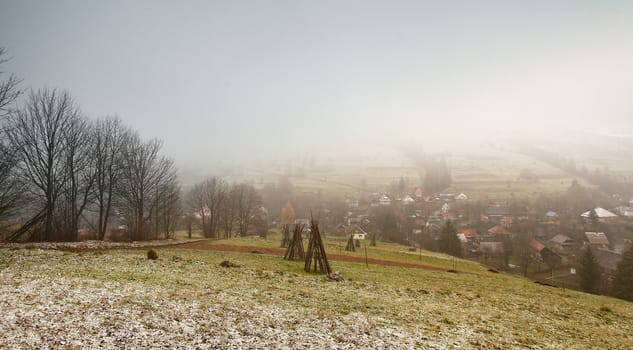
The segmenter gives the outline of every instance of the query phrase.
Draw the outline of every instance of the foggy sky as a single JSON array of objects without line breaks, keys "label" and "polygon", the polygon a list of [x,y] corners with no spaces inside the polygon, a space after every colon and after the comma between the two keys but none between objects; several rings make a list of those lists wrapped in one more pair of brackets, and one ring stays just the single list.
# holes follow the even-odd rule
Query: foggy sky
[{"label": "foggy sky", "polygon": [[425,140],[459,140],[474,135],[493,135],[527,128],[536,133],[570,129],[625,133],[633,132],[633,2],[627,1],[272,1],[0,1],[0,42],[13,58],[5,67],[23,79],[22,87],[57,87],[69,90],[90,117],[116,114],[146,137],[157,137],[165,140],[165,153],[183,164],[224,162],[338,147],[351,149]]}]

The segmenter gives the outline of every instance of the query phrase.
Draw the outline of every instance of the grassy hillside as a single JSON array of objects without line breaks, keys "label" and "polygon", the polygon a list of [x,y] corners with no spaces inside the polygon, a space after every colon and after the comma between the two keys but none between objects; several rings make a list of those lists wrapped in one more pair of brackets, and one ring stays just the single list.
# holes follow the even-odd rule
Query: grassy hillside
[{"label": "grassy hillside", "polygon": [[[277,247],[278,241],[252,238],[200,243],[187,247],[157,248],[160,259],[147,261],[144,249],[73,252],[31,249],[0,249],[0,308],[4,311],[0,321],[0,343],[15,347],[99,347],[103,348],[164,346],[242,348],[494,348],[627,349],[633,347],[633,304],[615,299],[537,285],[521,278],[500,273],[492,273],[475,263],[464,261],[457,262],[458,273],[445,272],[453,266],[452,258],[438,254],[409,252],[400,246],[383,244],[368,250],[368,256],[385,260],[420,265],[409,268],[333,260],[330,265],[347,279],[343,282],[329,282],[324,276],[302,272],[302,262],[289,262],[274,254],[247,253],[206,250],[221,245],[246,246],[246,251]],[[364,252],[348,253],[338,251],[338,240],[328,239],[326,248],[331,255],[346,254],[364,256]],[[219,265],[224,259],[240,266],[225,268]]]},{"label": "grassy hillside", "polygon": [[[449,152],[442,152],[450,168],[453,182],[448,191],[466,193],[470,199],[487,199],[534,198],[542,194],[553,194],[566,192],[574,179],[579,180],[584,187],[590,184],[553,166],[528,156],[517,153],[515,148],[509,147],[505,148],[493,147],[489,145],[478,144],[467,147],[457,148]],[[296,162],[291,166],[282,166],[272,167],[268,164],[245,169],[235,180],[269,183],[275,184],[281,175],[287,175],[297,191],[318,191],[324,195],[357,196],[360,183],[365,181],[369,191],[386,191],[391,183],[399,181],[401,177],[406,180],[411,190],[416,186],[421,186],[425,171],[417,165],[416,161],[394,150],[390,153],[386,153],[374,156],[336,157],[320,159],[314,167]],[[534,174],[539,180],[533,181],[520,178],[520,174],[527,170]],[[621,163],[629,163],[624,159],[612,156],[619,159]],[[586,164],[580,161],[579,165]]]}]

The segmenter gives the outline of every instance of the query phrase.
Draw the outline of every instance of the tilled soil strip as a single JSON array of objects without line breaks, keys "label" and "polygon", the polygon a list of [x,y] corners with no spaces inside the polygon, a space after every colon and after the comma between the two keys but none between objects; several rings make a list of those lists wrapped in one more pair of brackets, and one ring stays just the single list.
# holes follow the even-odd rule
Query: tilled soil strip
[{"label": "tilled soil strip", "polygon": [[[206,244],[192,243],[190,244],[182,245],[178,248],[198,250],[236,252],[249,253],[260,253],[281,256],[285,254],[285,249],[281,248],[258,247],[252,246],[227,245],[221,244]],[[329,260],[362,263],[366,262],[373,265],[379,265],[401,267],[425,269],[426,270],[445,271],[447,270],[436,266],[423,264],[403,262],[371,258],[359,257],[347,255],[333,254],[326,254]]]}]

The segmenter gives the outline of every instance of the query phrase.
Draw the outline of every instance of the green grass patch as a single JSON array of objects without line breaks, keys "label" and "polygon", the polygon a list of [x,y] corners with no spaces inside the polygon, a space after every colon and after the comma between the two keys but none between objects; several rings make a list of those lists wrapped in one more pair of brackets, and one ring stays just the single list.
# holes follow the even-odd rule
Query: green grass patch
[{"label": "green grass patch", "polygon": [[[445,347],[506,348],[631,348],[633,344],[633,309],[630,303],[610,298],[537,285],[526,279],[501,273],[491,274],[478,264],[459,260],[458,270],[468,272],[455,274],[442,271],[363,264],[331,260],[332,267],[347,279],[343,282],[330,282],[322,275],[304,272],[302,262],[286,261],[275,255],[170,248],[155,248],[160,259],[148,261],[145,249],[76,253],[36,250],[0,250],[0,259],[6,267],[0,272],[3,280],[33,279],[62,279],[74,281],[72,285],[114,283],[150,293],[159,299],[194,301],[202,308],[231,299],[231,307],[249,308],[255,305],[273,305],[281,310],[282,314],[296,310],[321,320],[336,322],[353,322],[369,319],[368,334],[384,327],[396,327],[412,334],[424,334],[428,341],[441,342]],[[370,256],[402,262],[420,261],[420,256],[393,244],[379,243],[379,247],[368,249]],[[279,242],[276,237],[266,240],[248,237],[212,243],[276,247]],[[452,266],[446,256],[423,252],[423,262],[442,267]],[[326,238],[326,249],[331,253],[337,248],[338,238]],[[143,303],[137,298],[128,300],[120,299],[118,307],[127,307],[125,303]],[[221,267],[223,261],[232,262],[240,267]],[[159,306],[148,304],[147,309]]]}]

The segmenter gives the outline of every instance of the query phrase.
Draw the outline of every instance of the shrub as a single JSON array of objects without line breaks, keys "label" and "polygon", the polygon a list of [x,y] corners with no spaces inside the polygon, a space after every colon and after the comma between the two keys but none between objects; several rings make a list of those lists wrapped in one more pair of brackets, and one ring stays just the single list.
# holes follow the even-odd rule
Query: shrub
[{"label": "shrub", "polygon": [[149,249],[147,253],[147,258],[151,260],[155,260],[158,259],[158,255],[156,251],[152,249]]}]

